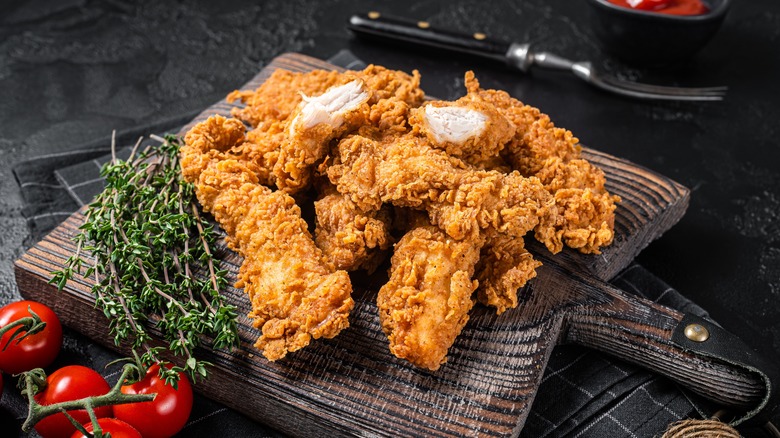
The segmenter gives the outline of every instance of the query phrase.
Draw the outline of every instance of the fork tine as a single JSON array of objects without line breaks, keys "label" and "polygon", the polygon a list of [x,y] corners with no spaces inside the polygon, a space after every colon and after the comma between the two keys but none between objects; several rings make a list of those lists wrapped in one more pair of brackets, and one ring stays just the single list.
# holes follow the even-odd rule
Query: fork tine
[{"label": "fork tine", "polygon": [[593,69],[590,62],[572,63],[571,71],[577,76],[595,86],[602,89],[626,96],[645,99],[666,100],[705,101],[717,101],[722,100],[728,87],[688,88],[661,86],[623,81],[615,78],[598,75]]},{"label": "fork tine", "polygon": [[616,85],[610,81],[607,81],[597,76],[592,75],[586,80],[596,87],[622,95],[632,97],[644,99],[659,100],[696,101],[718,101],[723,100],[723,94],[704,93],[694,94],[666,93],[655,91],[646,91],[639,89],[626,88],[621,86]]},{"label": "fork tine", "polygon": [[673,87],[638,83],[625,81],[609,77],[601,77],[600,79],[613,85],[624,88],[639,91],[672,95],[724,95],[728,89],[726,86],[714,87],[690,88],[682,87]]}]

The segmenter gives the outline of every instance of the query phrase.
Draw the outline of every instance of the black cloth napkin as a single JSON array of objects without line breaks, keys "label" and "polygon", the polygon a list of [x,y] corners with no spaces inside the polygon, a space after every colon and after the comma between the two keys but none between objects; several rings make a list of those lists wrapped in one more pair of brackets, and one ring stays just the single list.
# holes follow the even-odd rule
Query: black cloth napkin
[{"label": "black cloth napkin", "polygon": [[[660,436],[670,423],[680,419],[700,417],[692,403],[676,385],[667,379],[598,352],[577,346],[558,346],[553,352],[521,436],[526,437],[622,437],[640,438]],[[44,156],[18,164],[14,170],[26,204],[24,212],[29,224],[31,240],[37,241],[79,207],[89,202],[104,187],[99,174],[101,165],[110,158],[110,136],[97,142],[66,152]],[[179,436],[195,437],[226,436],[261,437],[281,435],[218,403],[197,394],[191,419]],[[676,309],[709,319],[706,312],[638,264],[633,264],[614,278],[612,284],[622,289]],[[69,331],[62,356],[57,360],[60,365],[79,363],[100,370],[119,356]],[[175,132],[195,115],[186,114],[175,119],[121,133],[117,138],[117,144],[125,147],[125,152],[141,136]],[[26,414],[26,403],[17,392],[6,390],[2,403],[13,413],[16,430]],[[361,69],[365,64],[346,50],[329,59],[331,63],[353,69]],[[110,383],[119,376],[115,367],[104,371]]]},{"label": "black cloth napkin", "polygon": [[27,221],[30,232],[29,242],[35,243],[57,226],[80,207],[90,202],[104,187],[104,183],[100,176],[100,169],[111,157],[111,145],[113,140],[118,145],[124,146],[124,153],[128,154],[131,148],[139,138],[145,138],[154,133],[174,132],[196,116],[198,112],[183,114],[151,124],[140,126],[101,138],[72,149],[43,155],[13,165],[13,172],[19,186],[24,204],[22,212]]}]

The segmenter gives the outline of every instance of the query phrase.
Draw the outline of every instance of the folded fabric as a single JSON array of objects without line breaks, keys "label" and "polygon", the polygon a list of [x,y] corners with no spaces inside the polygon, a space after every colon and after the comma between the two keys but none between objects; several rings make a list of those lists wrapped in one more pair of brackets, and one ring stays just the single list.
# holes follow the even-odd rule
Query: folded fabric
[{"label": "folded fabric", "polygon": [[[13,173],[20,187],[24,205],[22,212],[27,221],[30,232],[27,244],[36,242],[57,226],[80,207],[89,202],[104,186],[100,174],[101,166],[111,158],[112,134],[66,151],[61,151],[54,149],[51,153],[39,156],[17,163],[13,167]],[[117,133],[112,137],[118,146],[132,145],[140,138],[146,138],[153,133],[175,132],[181,126],[193,118],[198,113],[186,113],[148,125],[140,126]],[[130,150],[128,146],[123,154],[128,154]]]},{"label": "folded fabric", "polygon": [[[601,353],[576,346],[560,346],[554,350],[521,436],[526,437],[653,437],[661,435],[669,423],[683,418],[696,417],[696,411],[687,397],[669,380]],[[14,169],[25,203],[24,214],[29,223],[31,238],[36,240],[55,227],[71,213],[91,200],[103,187],[99,169],[109,158],[110,139],[106,138],[95,144],[69,151],[45,156],[19,164]],[[182,435],[197,437],[220,435],[250,437],[273,436],[277,434],[232,410],[201,396],[196,396],[195,409]],[[639,265],[633,264],[613,279],[612,285],[673,308],[707,318],[706,312]],[[61,363],[80,363],[100,369],[117,357],[114,353],[97,346],[77,334],[69,333]],[[170,123],[143,127],[123,133],[118,140],[126,154],[130,145],[140,136],[155,133],[175,132],[195,115],[187,114]],[[346,50],[331,58],[330,63],[354,69],[361,69],[365,64]],[[26,414],[25,401],[17,396],[3,399],[19,419]],[[112,368],[108,377],[117,378],[117,372]]]}]

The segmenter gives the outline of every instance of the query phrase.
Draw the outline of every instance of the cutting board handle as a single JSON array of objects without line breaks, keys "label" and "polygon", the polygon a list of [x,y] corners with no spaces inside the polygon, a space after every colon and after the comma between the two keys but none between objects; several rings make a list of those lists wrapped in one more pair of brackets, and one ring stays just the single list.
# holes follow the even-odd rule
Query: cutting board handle
[{"label": "cutting board handle", "polygon": [[752,419],[765,422],[767,417],[778,406],[778,370],[770,365],[758,354],[738,338],[712,322],[689,314],[685,314],[626,292],[598,280],[581,278],[587,299],[587,304],[570,309],[565,316],[566,326],[562,341],[583,345],[615,356],[623,360],[637,364],[667,377],[693,392],[734,412],[736,416],[733,425]]}]

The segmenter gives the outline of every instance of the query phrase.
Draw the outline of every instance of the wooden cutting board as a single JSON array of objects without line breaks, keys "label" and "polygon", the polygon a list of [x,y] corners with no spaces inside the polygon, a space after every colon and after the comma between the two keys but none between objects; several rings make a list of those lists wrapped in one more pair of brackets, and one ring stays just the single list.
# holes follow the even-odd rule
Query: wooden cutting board
[{"label": "wooden cutting board", "polygon": [[[553,346],[560,342],[575,341],[588,345],[614,345],[616,340],[599,340],[600,329],[587,329],[595,316],[646,342],[664,342],[682,316],[612,289],[604,282],[629,264],[639,251],[683,217],[690,191],[668,178],[618,158],[586,148],[585,157],[606,171],[609,190],[623,198],[616,211],[615,240],[600,256],[587,256],[569,250],[546,260],[537,277],[521,294],[524,300],[518,308],[497,317],[493,310],[477,305],[466,328],[451,349],[448,362],[437,372],[422,371],[391,355],[378,318],[375,297],[383,275],[356,284],[356,305],[350,319],[351,327],[332,340],[320,340],[276,363],[267,362],[252,346],[259,334],[245,316],[251,307],[243,291],[228,287],[226,300],[239,308],[240,349],[218,352],[205,347],[197,354],[214,364],[210,380],[198,384],[196,390],[259,421],[290,434],[307,436],[342,435],[437,436],[454,435],[518,435],[526,418]],[[61,293],[48,284],[52,271],[60,269],[75,249],[72,241],[85,217],[77,212],[14,263],[18,287],[23,297],[48,303],[60,316],[64,324],[115,350],[105,317],[94,308],[88,280],[74,278]],[[277,57],[243,88],[253,90],[277,68],[299,71],[337,68],[322,61],[295,53]],[[223,246],[217,251],[234,282],[241,259]],[[223,101],[205,110],[192,124],[216,113],[228,116],[231,106]],[[644,364],[646,356],[629,353],[620,355]],[[545,255],[541,245],[531,246],[538,254]]]}]

